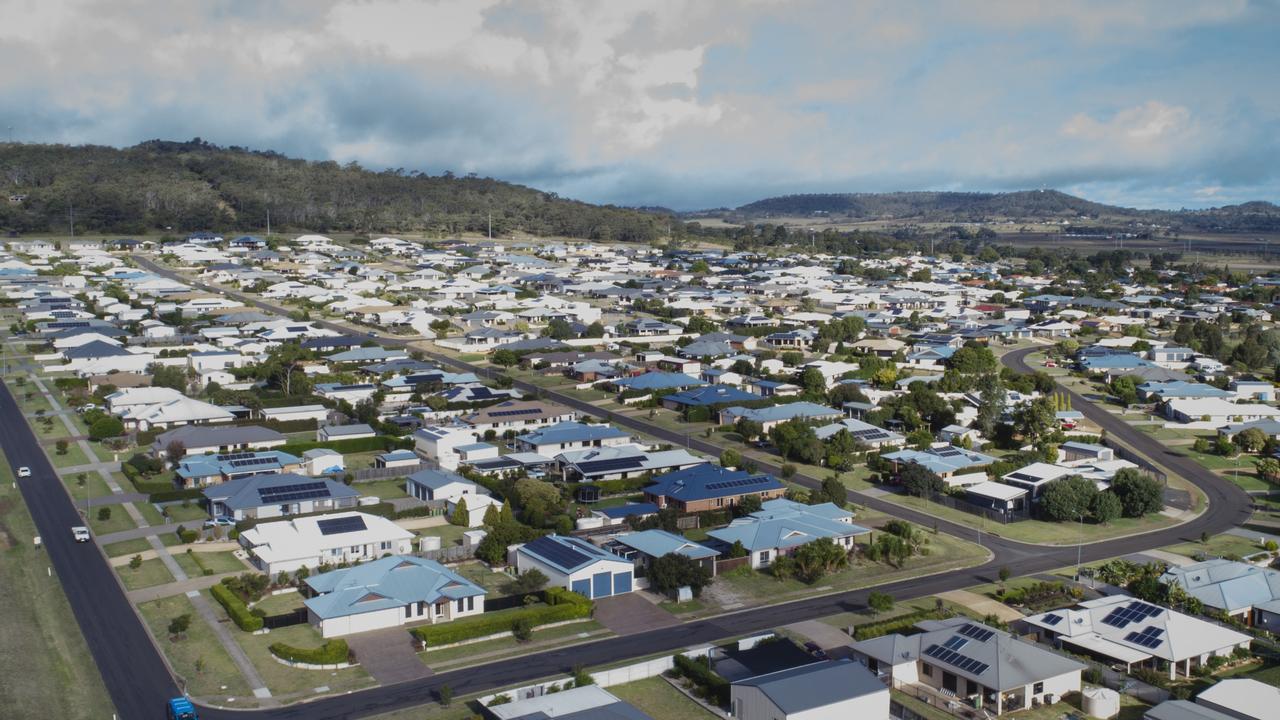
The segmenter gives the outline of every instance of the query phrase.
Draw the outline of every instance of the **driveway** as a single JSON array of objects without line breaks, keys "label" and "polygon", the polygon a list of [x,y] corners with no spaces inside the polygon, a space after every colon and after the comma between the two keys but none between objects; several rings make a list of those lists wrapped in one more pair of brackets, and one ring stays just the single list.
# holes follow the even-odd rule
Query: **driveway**
[{"label": "driveway", "polygon": [[433,672],[421,662],[413,649],[409,632],[403,627],[392,628],[355,634],[346,637],[349,647],[355,651],[356,657],[367,673],[382,685],[386,685],[429,677]]},{"label": "driveway", "polygon": [[674,616],[652,603],[639,593],[635,592],[627,594],[596,600],[594,619],[618,635],[627,635],[675,625],[679,622]]},{"label": "driveway", "polygon": [[837,659],[851,656],[851,646],[853,639],[842,630],[819,620],[807,620],[785,626],[784,629],[791,632],[807,641],[813,642],[827,652],[829,657]]}]

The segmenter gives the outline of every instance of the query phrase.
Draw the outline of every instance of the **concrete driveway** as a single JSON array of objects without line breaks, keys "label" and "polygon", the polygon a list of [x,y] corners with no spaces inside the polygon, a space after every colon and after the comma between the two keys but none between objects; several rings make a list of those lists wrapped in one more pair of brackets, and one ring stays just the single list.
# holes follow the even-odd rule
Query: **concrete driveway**
[{"label": "concrete driveway", "polygon": [[675,625],[679,622],[673,615],[658,607],[638,592],[596,600],[594,619],[618,635],[626,635]]},{"label": "concrete driveway", "polygon": [[349,647],[354,650],[358,661],[369,675],[379,683],[385,685],[424,678],[431,675],[432,671],[420,661],[412,646],[410,633],[403,627],[354,634],[346,637]]}]

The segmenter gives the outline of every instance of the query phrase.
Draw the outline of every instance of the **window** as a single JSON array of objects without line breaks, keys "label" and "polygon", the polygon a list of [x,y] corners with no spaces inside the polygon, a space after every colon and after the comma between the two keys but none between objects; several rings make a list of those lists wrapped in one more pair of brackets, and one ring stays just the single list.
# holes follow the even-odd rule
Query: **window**
[{"label": "window", "polygon": [[427,603],[424,601],[418,601],[417,615],[421,616],[425,614],[427,609]]},{"label": "window", "polygon": [[412,615],[412,605],[411,604],[404,606],[404,614],[405,618],[410,618]]},{"label": "window", "polygon": [[391,550],[391,541],[382,541],[380,544],[380,549],[385,550]]},{"label": "window", "polygon": [[1044,682],[1036,682],[1033,686],[1033,695],[1041,695],[1044,691]]},{"label": "window", "polygon": [[472,596],[467,598],[467,610],[470,611],[474,610],[474,596]]},{"label": "window", "polygon": [[760,564],[767,564],[770,560],[770,552],[766,550],[760,553]]},{"label": "window", "polygon": [[464,600],[459,598],[456,602],[456,609],[458,612],[462,612],[464,608]]},{"label": "window", "polygon": [[926,662],[921,664],[921,673],[923,676],[932,678],[934,674],[934,670],[933,666]]}]

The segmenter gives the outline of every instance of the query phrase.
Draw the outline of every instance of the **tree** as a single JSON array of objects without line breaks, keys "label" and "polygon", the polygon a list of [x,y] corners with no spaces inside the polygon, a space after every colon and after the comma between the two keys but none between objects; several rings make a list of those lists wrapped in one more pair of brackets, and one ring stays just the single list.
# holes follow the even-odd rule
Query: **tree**
[{"label": "tree", "polygon": [[502,585],[502,592],[507,595],[526,595],[536,593],[544,589],[549,581],[545,574],[534,567]]},{"label": "tree", "polygon": [[124,433],[124,425],[120,420],[114,417],[109,416],[98,420],[89,426],[89,436],[91,440],[101,440],[114,437],[118,437]]},{"label": "tree", "polygon": [[728,553],[729,558],[733,559],[746,557],[749,553],[745,547],[741,540],[735,540]]},{"label": "tree", "polygon": [[191,620],[191,615],[185,613],[172,618],[168,626],[168,631],[169,635],[175,638],[180,638],[186,633],[190,626]]},{"label": "tree", "polygon": [[795,561],[795,576],[805,583],[812,584],[831,572],[848,566],[848,552],[829,538],[820,538],[799,547],[791,556]]},{"label": "tree", "polygon": [[1110,392],[1114,395],[1122,406],[1127,407],[1136,404],[1138,397],[1137,387],[1134,378],[1126,375],[1115,378],[1110,384],[1109,388]]},{"label": "tree", "polygon": [[69,446],[67,440],[63,439],[58,439],[55,444],[55,450],[57,455],[62,456],[67,454]]},{"label": "tree", "polygon": [[945,483],[940,476],[922,465],[912,462],[908,462],[902,468],[899,474],[899,481],[907,493],[920,497],[926,497],[942,491],[945,487]]},{"label": "tree", "polygon": [[946,363],[949,368],[966,375],[987,375],[996,373],[999,366],[994,354],[990,349],[980,346],[966,346],[957,350]]},{"label": "tree", "polygon": [[531,621],[527,616],[522,616],[515,619],[512,623],[511,631],[513,636],[518,642],[523,643],[532,639],[533,633],[533,626]]},{"label": "tree", "polygon": [[188,380],[185,368],[180,366],[162,365],[158,363],[154,363],[148,366],[148,371],[151,376],[152,386],[170,388],[185,393],[188,387]]},{"label": "tree", "polygon": [[1123,468],[1113,477],[1110,490],[1117,496],[1122,506],[1123,516],[1132,518],[1141,517],[1150,513],[1159,512],[1163,507],[1163,485],[1153,478],[1144,475],[1134,468]]},{"label": "tree", "polygon": [[1236,434],[1233,439],[1236,445],[1245,452],[1250,453],[1254,453],[1258,452],[1263,448],[1267,441],[1267,435],[1260,428],[1248,428]]},{"label": "tree", "polygon": [[441,705],[447,707],[451,705],[454,695],[454,693],[450,685],[446,684],[442,684],[436,691],[439,702]]},{"label": "tree", "polygon": [[136,554],[131,557],[129,563],[129,567],[133,570],[138,570],[141,566],[143,561],[140,554]]},{"label": "tree", "polygon": [[1049,483],[1042,491],[1039,506],[1045,515],[1054,521],[1067,521],[1089,516],[1097,490],[1096,484],[1078,475],[1059,479]]},{"label": "tree", "polygon": [[823,480],[821,487],[822,492],[829,502],[831,502],[839,507],[844,508],[847,504],[847,489],[837,476],[832,475]]},{"label": "tree", "polygon": [[454,511],[450,519],[451,524],[462,527],[470,527],[470,513],[467,507],[467,501],[465,495],[458,498]]},{"label": "tree", "polygon": [[739,514],[746,515],[760,511],[762,507],[762,500],[758,494],[749,494],[742,497],[739,501],[736,507]]},{"label": "tree", "polygon": [[110,520],[112,512],[110,507],[103,507],[98,510],[97,517],[100,522],[105,522]]},{"label": "tree", "polygon": [[1090,506],[1090,512],[1095,522],[1102,524],[1107,524],[1121,516],[1123,509],[1120,499],[1112,491],[1104,491],[1096,494]]},{"label": "tree", "polygon": [[1002,382],[998,373],[990,373],[980,377],[978,381],[978,391],[979,403],[975,425],[983,436],[987,438],[994,437],[996,427],[1005,413],[1007,402],[1007,394]]},{"label": "tree", "polygon": [[494,352],[491,357],[491,363],[505,367],[510,367],[520,363],[520,357],[514,351],[507,349],[499,349]]},{"label": "tree", "polygon": [[497,505],[492,503],[488,505],[482,520],[483,525],[489,527],[493,527],[501,521],[501,513]]},{"label": "tree", "polygon": [[1010,569],[1006,566],[1002,566],[998,572],[998,577],[1001,584],[1007,582],[1011,575]]},{"label": "tree", "polygon": [[803,370],[800,374],[799,383],[806,393],[815,396],[824,396],[826,392],[826,379],[822,372],[818,368],[810,367]]},{"label": "tree", "polygon": [[688,586],[695,597],[699,596],[703,588],[712,582],[711,570],[698,561],[678,553],[669,553],[653,560],[648,569],[649,586],[660,593],[670,593],[681,587]]},{"label": "tree", "polygon": [[1270,457],[1255,459],[1255,463],[1259,477],[1268,482],[1275,483],[1280,476],[1280,460]]},{"label": "tree", "polygon": [[727,449],[722,452],[719,460],[722,467],[729,468],[736,468],[742,465],[743,459],[740,453],[732,449]]},{"label": "tree", "polygon": [[868,595],[867,604],[872,611],[874,616],[892,610],[895,603],[893,597],[886,593],[878,591],[873,591]]},{"label": "tree", "polygon": [[1026,440],[1033,442],[1039,439],[1055,427],[1056,423],[1055,411],[1050,400],[1046,397],[1039,397],[1017,409],[1014,414],[1014,424],[1016,429]]},{"label": "tree", "polygon": [[165,448],[166,457],[170,463],[176,464],[186,456],[186,448],[183,442],[179,440],[173,440]]}]

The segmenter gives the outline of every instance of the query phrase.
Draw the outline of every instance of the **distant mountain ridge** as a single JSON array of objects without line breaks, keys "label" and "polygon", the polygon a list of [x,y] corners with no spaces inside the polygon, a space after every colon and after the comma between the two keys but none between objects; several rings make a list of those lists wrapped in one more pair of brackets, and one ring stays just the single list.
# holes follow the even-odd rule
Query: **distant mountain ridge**
[{"label": "distant mountain ridge", "polygon": [[958,192],[922,192],[801,194],[767,198],[743,205],[731,211],[709,211],[705,214],[741,216],[745,218],[826,215],[865,220],[890,219],[926,222],[978,222],[1005,219],[1023,220],[1068,219],[1084,216],[1107,220],[1164,224],[1204,230],[1242,231],[1280,231],[1280,206],[1263,200],[1200,210],[1142,210],[1098,203],[1055,190],[1028,190],[1002,193]]}]

